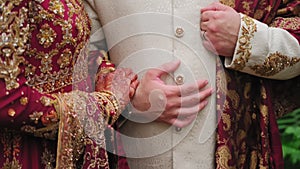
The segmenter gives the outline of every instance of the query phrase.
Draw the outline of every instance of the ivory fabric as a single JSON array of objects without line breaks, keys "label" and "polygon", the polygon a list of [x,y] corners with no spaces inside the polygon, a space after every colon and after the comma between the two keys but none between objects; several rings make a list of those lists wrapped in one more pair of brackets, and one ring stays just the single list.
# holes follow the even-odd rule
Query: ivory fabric
[{"label": "ivory fabric", "polygon": [[[167,83],[174,84],[176,77],[182,77],[185,83],[194,81],[201,78],[209,80],[211,87],[215,84],[216,57],[203,48],[201,38],[199,25],[200,9],[213,1],[170,0],[164,1],[155,0],[141,1],[125,0],[127,1],[116,1],[98,0],[93,2],[101,22],[107,42],[110,55],[112,62],[124,67],[131,67],[142,77],[145,68],[155,67],[177,58],[182,61],[180,68],[174,74],[167,78]],[[159,168],[163,169],[174,168],[187,168],[191,169],[195,168],[215,168],[214,161],[214,155],[216,136],[216,108],[215,104],[216,96],[212,96],[206,109],[200,112],[195,123],[177,132],[175,127],[156,122],[152,122],[144,124],[128,121],[123,125],[121,129],[124,134],[123,143],[130,168],[142,169]],[[129,136],[133,138],[125,137]]]}]

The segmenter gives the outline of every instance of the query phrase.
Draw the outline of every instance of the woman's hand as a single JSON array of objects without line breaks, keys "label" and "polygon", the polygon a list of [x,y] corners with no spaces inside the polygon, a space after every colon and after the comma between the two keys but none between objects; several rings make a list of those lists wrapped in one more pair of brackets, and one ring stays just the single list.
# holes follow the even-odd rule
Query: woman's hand
[{"label": "woman's hand", "polygon": [[137,79],[137,76],[131,69],[127,68],[118,68],[114,71],[109,73],[103,73],[99,72],[97,75],[96,80],[96,85],[95,89],[96,91],[100,91],[107,90],[113,92],[117,98],[119,102],[122,111],[124,109],[126,105],[130,102],[130,99],[134,96],[135,90],[137,87],[139,83]]}]

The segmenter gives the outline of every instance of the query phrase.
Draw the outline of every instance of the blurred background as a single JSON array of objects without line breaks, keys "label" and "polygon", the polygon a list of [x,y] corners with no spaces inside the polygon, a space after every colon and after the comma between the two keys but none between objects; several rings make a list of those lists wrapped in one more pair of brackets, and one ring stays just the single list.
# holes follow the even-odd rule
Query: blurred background
[{"label": "blurred background", "polygon": [[284,116],[277,121],[279,126],[280,134],[281,132],[281,137],[283,152],[285,165],[285,169],[299,169],[300,167],[300,108]]}]

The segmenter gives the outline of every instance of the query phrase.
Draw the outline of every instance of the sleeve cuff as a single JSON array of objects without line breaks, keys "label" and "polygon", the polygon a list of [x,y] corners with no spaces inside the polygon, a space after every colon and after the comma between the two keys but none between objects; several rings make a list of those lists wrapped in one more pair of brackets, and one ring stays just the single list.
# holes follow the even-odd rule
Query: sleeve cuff
[{"label": "sleeve cuff", "polygon": [[268,27],[267,25],[249,17],[240,13],[241,18],[241,22],[240,27],[238,38],[233,57],[225,59],[225,67],[228,68],[245,72],[253,71],[250,68],[250,67],[257,64],[263,63],[268,54],[269,49],[268,38]]}]

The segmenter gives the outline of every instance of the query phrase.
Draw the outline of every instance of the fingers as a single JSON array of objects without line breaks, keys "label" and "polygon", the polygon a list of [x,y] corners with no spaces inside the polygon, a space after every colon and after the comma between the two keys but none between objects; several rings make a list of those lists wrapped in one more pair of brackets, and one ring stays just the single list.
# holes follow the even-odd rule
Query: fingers
[{"label": "fingers", "polygon": [[187,108],[180,108],[180,111],[176,112],[175,110],[175,112],[169,120],[164,119],[163,121],[171,125],[182,128],[185,127],[193,122],[196,118],[198,113],[205,108],[205,107],[208,103],[206,100],[202,102],[199,105]]},{"label": "fingers", "polygon": [[200,25],[200,30],[203,31],[207,31],[208,29],[208,22],[207,21],[203,22],[201,20]]},{"label": "fingers", "polygon": [[209,5],[201,9],[201,13],[208,11],[222,11],[227,9],[228,7],[218,2],[214,2]]},{"label": "fingers", "polygon": [[164,64],[157,68],[149,70],[154,77],[160,77],[165,74],[167,73],[171,73],[175,71],[179,66],[180,64],[180,60],[174,60],[176,61],[172,61]]},{"label": "fingers", "polygon": [[205,87],[208,83],[208,81],[206,80],[198,80],[195,85],[195,83],[186,84],[179,86],[180,92],[178,95],[179,96],[184,96],[199,92],[199,90],[200,90]]},{"label": "fingers", "polygon": [[210,19],[215,17],[215,13],[217,12],[214,11],[205,11],[207,12],[203,12],[201,15],[201,19],[200,17],[201,21],[201,22],[205,22],[210,20]]},{"label": "fingers", "polygon": [[[198,103],[193,105],[194,106],[182,107],[178,107],[166,108],[164,112],[162,113],[158,119],[158,121],[162,121],[171,125],[174,125],[178,127],[184,127],[190,124],[196,117],[199,112],[205,108],[208,103],[207,99],[202,101],[198,101]],[[209,88],[207,92],[209,93]],[[209,95],[211,94],[206,94]]]},{"label": "fingers", "polygon": [[213,91],[213,89],[211,88],[209,88],[205,90],[200,92],[201,93],[198,93],[184,97],[181,97],[181,101],[180,99],[181,105],[183,107],[188,107],[196,105],[208,98],[208,97],[212,95]]},{"label": "fingers", "polygon": [[134,80],[130,85],[129,97],[132,99],[134,96],[136,90],[139,84],[139,81],[138,80]]}]

